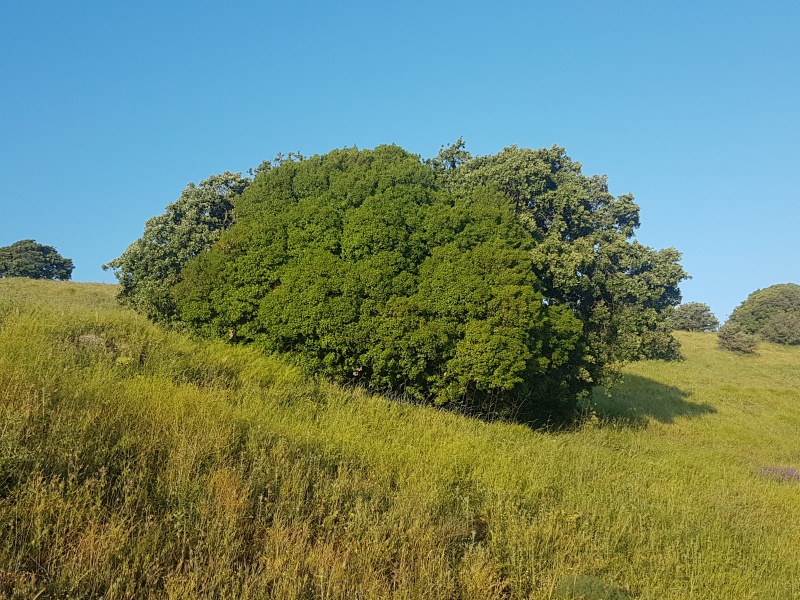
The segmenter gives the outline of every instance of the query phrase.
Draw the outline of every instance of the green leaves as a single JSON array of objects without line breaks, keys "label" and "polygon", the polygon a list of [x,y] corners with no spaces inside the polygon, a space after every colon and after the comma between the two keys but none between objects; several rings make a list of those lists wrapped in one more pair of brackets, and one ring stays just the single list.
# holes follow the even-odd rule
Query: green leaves
[{"label": "green leaves", "polygon": [[463,193],[484,186],[499,190],[512,204],[518,219],[528,232],[534,245],[531,251],[532,271],[548,304],[565,306],[582,321],[591,364],[592,377],[600,378],[609,363],[644,358],[667,358],[677,356],[677,344],[663,326],[666,310],[680,302],[679,282],[687,277],[679,263],[680,255],[674,248],[657,251],[631,240],[639,223],[639,209],[631,195],[614,196],[609,193],[605,176],[586,176],[581,173],[581,165],[567,157],[562,148],[531,150],[510,146],[496,155],[475,158],[439,175],[443,182]]},{"label": "green leaves", "polygon": [[752,338],[747,346],[749,351],[755,350],[755,338],[759,337],[770,342],[788,345],[800,345],[800,285],[790,283],[774,285],[754,292],[734,310],[728,321],[720,331],[720,347],[735,350],[739,348],[731,348],[727,338],[738,339]]},{"label": "green leaves", "polygon": [[113,270],[122,287],[119,298],[153,320],[167,322],[174,321],[177,313],[170,289],[181,280],[181,272],[192,259],[210,248],[219,238],[222,231],[229,228],[233,224],[232,200],[246,189],[250,181],[239,174],[225,172],[200,182],[200,186],[190,183],[177,201],[168,205],[164,214],[154,217],[147,221],[143,236],[128,247],[122,255],[102,267]]},{"label": "green leaves", "polygon": [[[490,403],[501,412],[514,404],[519,391],[533,379],[544,379],[574,356],[580,324],[572,314],[545,305],[532,266],[532,239],[503,195],[481,185],[456,196],[437,185],[432,168],[396,146],[381,146],[372,151],[340,150],[262,171],[236,205],[236,226],[224,233],[210,252],[199,255],[183,272],[183,280],[172,289],[182,319],[199,330],[257,344],[266,350],[290,355],[308,370],[342,382],[357,382],[379,391],[401,391],[418,400],[439,403],[458,402],[482,411]],[[576,386],[566,386],[573,399]],[[558,369],[558,378],[570,375]]]},{"label": "green leaves", "polygon": [[[375,390],[402,392],[420,401],[458,404],[478,412],[537,419],[571,411],[576,401],[616,363],[646,357],[675,358],[679,348],[665,323],[666,312],[680,302],[679,282],[687,277],[676,249],[654,250],[633,240],[640,212],[631,195],[612,196],[604,176],[588,176],[558,147],[536,150],[509,147],[496,155],[472,158],[461,139],[426,162],[396,146],[379,146],[373,150],[343,149],[308,158],[292,154],[261,165],[252,183],[228,173],[192,186],[162,215],[148,222],[144,236],[109,266],[117,270],[125,300],[154,319],[183,322],[203,334],[256,345],[289,356],[307,370],[344,383],[356,382]],[[230,199],[241,192],[234,210]]]},{"label": "green leaves", "polygon": [[719,327],[719,322],[712,312],[707,304],[696,302],[689,302],[678,306],[669,315],[667,323],[670,327],[677,330],[705,332],[716,331]]},{"label": "green leaves", "polygon": [[74,266],[72,260],[61,256],[54,247],[39,244],[33,240],[21,240],[5,247],[0,247],[0,278],[17,277],[24,277],[38,279],[70,280]]}]

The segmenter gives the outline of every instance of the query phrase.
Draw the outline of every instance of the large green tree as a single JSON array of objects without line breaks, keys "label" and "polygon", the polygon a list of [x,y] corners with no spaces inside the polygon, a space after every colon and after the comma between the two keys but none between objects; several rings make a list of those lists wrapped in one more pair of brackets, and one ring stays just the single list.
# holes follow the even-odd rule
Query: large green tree
[{"label": "large green tree", "polygon": [[112,269],[121,285],[120,300],[155,320],[165,322],[174,321],[176,314],[171,288],[181,280],[181,272],[191,259],[210,248],[219,238],[221,233],[233,223],[232,200],[246,189],[251,180],[238,173],[225,172],[210,177],[197,185],[190,183],[184,190],[178,200],[167,205],[166,212],[147,221],[142,237],[129,246],[121,256],[104,265],[104,269]]},{"label": "large green tree", "polygon": [[0,278],[17,277],[25,277],[39,279],[70,280],[74,265],[71,259],[62,257],[53,246],[42,245],[33,240],[20,240],[7,247],[0,247]]},{"label": "large green tree", "polygon": [[679,282],[686,277],[675,249],[654,250],[634,240],[640,212],[631,195],[610,195],[605,177],[586,176],[561,148],[534,150],[510,147],[495,155],[472,158],[460,140],[426,162],[393,145],[370,150],[344,149],[307,159],[294,154],[261,164],[251,185],[242,179],[235,208],[219,185],[190,186],[166,214],[149,221],[143,237],[111,264],[123,285],[122,298],[157,320],[178,320],[206,334],[252,344],[290,356],[309,371],[340,381],[361,383],[373,389],[401,391],[423,401],[466,405],[477,411],[536,417],[567,411],[614,363],[646,357],[675,358],[679,349],[664,318],[680,301]]},{"label": "large green tree", "polygon": [[680,253],[673,248],[656,250],[643,245],[634,239],[635,230],[639,227],[639,208],[630,194],[615,197],[609,192],[606,176],[584,176],[580,164],[570,159],[561,147],[533,150],[511,146],[495,155],[472,157],[464,154],[462,140],[443,150],[434,164],[445,187],[466,192],[482,187],[497,189],[511,202],[515,213],[531,238],[533,271],[548,305],[566,307],[582,321],[593,377],[600,378],[608,364],[643,358],[675,358],[679,348],[665,323],[667,309],[680,303],[679,283],[688,276],[679,263]]},{"label": "large green tree", "polygon": [[372,389],[402,391],[419,400],[441,403],[459,403],[481,412],[538,414],[571,408],[577,395],[588,386],[580,322],[569,308],[545,303],[533,266],[533,242],[504,196],[483,186],[457,196],[439,187],[434,170],[397,146],[382,146],[372,150],[344,149],[261,172],[236,205],[236,225],[224,234],[211,252],[200,255],[188,266],[174,292],[182,319],[201,331],[251,343],[294,357],[303,367],[339,381],[362,383]]}]

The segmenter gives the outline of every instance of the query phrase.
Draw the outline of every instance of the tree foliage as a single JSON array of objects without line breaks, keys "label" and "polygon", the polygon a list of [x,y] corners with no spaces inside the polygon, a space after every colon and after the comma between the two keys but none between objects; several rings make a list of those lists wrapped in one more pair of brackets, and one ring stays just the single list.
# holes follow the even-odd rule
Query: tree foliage
[{"label": "tree foliage", "polygon": [[74,265],[71,259],[62,257],[53,246],[42,245],[33,240],[21,240],[5,247],[0,247],[0,278],[17,277],[24,277],[37,279],[70,280]]},{"label": "tree foliage", "polygon": [[[779,284],[754,292],[734,310],[728,321],[721,331],[730,329],[774,343],[790,345],[800,345],[800,285],[790,283]],[[723,340],[719,344],[724,347]]]},{"label": "tree foliage", "polygon": [[[580,164],[571,160],[562,148],[531,150],[511,146],[497,154],[466,160],[456,169],[439,169],[440,177],[453,189],[470,190],[485,186],[499,190],[510,201],[519,220],[531,236],[533,272],[549,305],[566,307],[582,321],[594,378],[601,378],[607,364],[643,358],[676,358],[680,348],[664,322],[667,309],[680,303],[679,282],[688,277],[679,263],[680,253],[673,248],[655,250],[634,241],[634,234],[639,225],[639,209],[630,194],[616,197],[609,193],[606,176],[583,176]],[[451,154],[463,143],[459,141],[444,152]]]},{"label": "tree foliage", "polygon": [[800,345],[800,311],[780,311],[772,315],[765,323],[760,332],[761,336],[767,341],[774,343],[786,345]]},{"label": "tree foliage", "polygon": [[373,389],[401,391],[417,399],[439,403],[465,403],[475,410],[501,412],[531,409],[535,397],[540,407],[546,398],[553,408],[571,406],[577,393],[586,388],[581,324],[568,309],[545,303],[532,269],[531,240],[503,196],[484,187],[459,197],[437,187],[433,170],[397,146],[382,146],[372,150],[343,149],[262,172],[236,205],[236,226],[224,234],[215,248],[190,264],[175,292],[182,318],[197,329],[293,356],[307,369],[342,382],[359,382]]},{"label": "tree foliage", "polygon": [[707,332],[716,331],[719,327],[719,322],[707,304],[696,302],[689,302],[678,306],[670,313],[667,319],[667,323],[672,329],[677,330],[700,332]]},{"label": "tree foliage", "polygon": [[751,354],[755,353],[757,345],[757,340],[756,336],[746,331],[738,324],[729,320],[720,329],[718,335],[718,343],[721,348],[727,350],[744,354]]},{"label": "tree foliage", "polygon": [[166,212],[147,221],[143,236],[128,247],[122,255],[103,266],[104,269],[112,268],[121,285],[120,300],[154,320],[168,322],[175,319],[176,313],[171,288],[181,280],[181,272],[191,259],[210,248],[219,238],[222,231],[230,227],[233,222],[232,211],[232,199],[243,192],[251,181],[237,173],[225,172],[202,181],[197,185],[190,183],[177,201],[166,206]]},{"label": "tree foliage", "polygon": [[[640,212],[631,195],[613,197],[603,176],[586,176],[561,148],[533,150],[510,147],[493,156],[471,157],[460,139],[426,162],[394,145],[369,150],[343,149],[307,159],[294,153],[260,165],[250,186],[208,185],[190,186],[167,213],[148,222],[144,236],[112,263],[123,286],[122,298],[154,319],[179,320],[204,334],[255,345],[290,356],[310,372],[382,391],[401,391],[421,401],[465,405],[476,411],[533,418],[569,411],[613,363],[645,357],[671,358],[679,351],[665,321],[667,311],[680,302],[678,283],[686,277],[675,249],[654,250],[634,240]],[[231,227],[231,195],[243,191],[233,210],[236,225]]]}]

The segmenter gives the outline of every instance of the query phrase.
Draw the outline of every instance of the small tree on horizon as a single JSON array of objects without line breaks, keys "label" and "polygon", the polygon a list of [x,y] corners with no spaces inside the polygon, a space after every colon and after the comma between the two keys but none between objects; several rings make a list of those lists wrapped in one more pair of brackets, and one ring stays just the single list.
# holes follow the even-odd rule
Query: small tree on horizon
[{"label": "small tree on horizon", "polygon": [[31,239],[17,241],[10,246],[0,247],[0,278],[19,277],[24,277],[36,279],[70,280],[74,265],[71,259],[62,257],[53,246],[42,245]]},{"label": "small tree on horizon", "polygon": [[674,330],[690,331],[695,332],[710,332],[719,330],[719,322],[715,315],[711,312],[710,308],[707,304],[698,302],[688,302],[678,306],[672,311],[667,320],[667,324]]}]

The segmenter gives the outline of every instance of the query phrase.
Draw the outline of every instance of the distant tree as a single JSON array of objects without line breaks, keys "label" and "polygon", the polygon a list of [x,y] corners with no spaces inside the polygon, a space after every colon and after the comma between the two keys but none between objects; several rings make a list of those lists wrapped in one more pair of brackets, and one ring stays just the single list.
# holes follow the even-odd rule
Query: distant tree
[{"label": "distant tree", "polygon": [[260,173],[280,166],[285,163],[300,162],[305,160],[305,156],[298,152],[290,152],[286,154],[278,152],[275,158],[271,160],[264,160],[258,167],[248,169],[248,173],[252,176],[256,176]]},{"label": "distant tree", "polygon": [[465,150],[466,144],[460,136],[457,141],[450,145],[441,147],[438,155],[434,158],[426,160],[426,163],[433,167],[436,171],[444,172],[453,170],[472,159],[472,155]]},{"label": "distant tree", "polygon": [[17,277],[25,277],[39,279],[70,280],[74,266],[72,260],[61,256],[54,247],[40,244],[33,240],[21,240],[9,246],[0,247],[0,278]]},{"label": "distant tree", "polygon": [[[735,309],[723,329],[730,329],[774,343],[792,345],[800,345],[800,285],[789,283],[775,285],[755,291]],[[721,338],[720,345],[724,347]]]},{"label": "distant tree", "polygon": [[700,332],[707,332],[716,331],[719,327],[719,321],[711,311],[707,304],[696,302],[689,302],[678,306],[670,313],[667,319],[667,323],[672,329],[677,330]]},{"label": "distant tree", "polygon": [[164,214],[154,217],[147,221],[143,236],[128,247],[122,255],[103,266],[104,270],[112,268],[121,285],[120,300],[157,321],[166,322],[173,321],[176,312],[170,288],[180,281],[183,269],[192,258],[207,250],[233,222],[232,209],[232,199],[242,193],[251,181],[239,173],[225,172],[202,181],[197,185],[190,183],[177,201],[168,205]]}]

